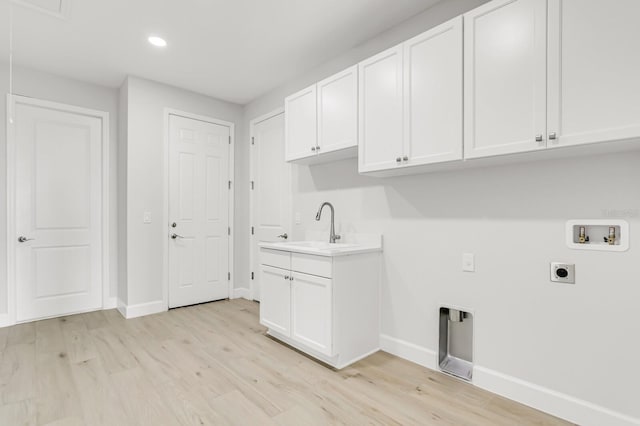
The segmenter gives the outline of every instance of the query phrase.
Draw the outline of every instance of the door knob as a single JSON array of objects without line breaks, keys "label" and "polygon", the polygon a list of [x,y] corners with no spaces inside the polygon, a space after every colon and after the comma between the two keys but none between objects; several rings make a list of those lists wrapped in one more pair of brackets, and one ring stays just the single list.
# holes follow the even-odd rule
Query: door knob
[{"label": "door knob", "polygon": [[22,236],[21,235],[18,239],[18,242],[23,243],[28,241],[35,240],[34,238],[29,238]]},{"label": "door knob", "polygon": [[288,239],[288,234],[286,233],[276,236],[279,238],[286,239],[284,240]]},{"label": "door knob", "polygon": [[172,239],[175,239],[180,238],[180,239],[184,238],[184,237],[175,233],[174,232],[171,236]]}]

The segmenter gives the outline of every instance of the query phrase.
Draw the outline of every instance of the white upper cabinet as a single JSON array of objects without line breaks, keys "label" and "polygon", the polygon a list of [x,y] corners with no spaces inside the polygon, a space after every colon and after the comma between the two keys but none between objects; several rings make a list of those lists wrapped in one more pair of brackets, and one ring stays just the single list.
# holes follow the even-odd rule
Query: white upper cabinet
[{"label": "white upper cabinet", "polygon": [[286,98],[285,103],[286,152],[285,161],[296,161],[308,164],[355,156],[357,151],[358,84],[357,65],[343,71]]},{"label": "white upper cabinet", "polygon": [[549,146],[563,146],[640,137],[640,26],[637,21],[640,16],[640,0],[549,0],[549,30],[548,67],[549,85],[548,128]]},{"label": "white upper cabinet", "polygon": [[389,169],[401,165],[403,153],[403,46],[398,45],[364,61],[359,64],[359,146],[358,150],[359,160],[359,172],[365,172]]},{"label": "white upper cabinet", "polygon": [[349,148],[353,148],[357,146],[358,85],[357,64],[316,84],[317,86],[318,136],[318,154],[326,153]]},{"label": "white upper cabinet", "polygon": [[404,43],[404,137],[403,164],[411,166],[462,159],[463,135],[463,34],[462,17],[458,17],[418,36]]},{"label": "white upper cabinet", "polygon": [[317,144],[317,113],[316,86],[315,84],[285,98],[285,160],[290,161],[312,156],[316,154]]},{"label": "white upper cabinet", "polygon": [[[546,148],[546,73],[547,5],[545,0],[494,0],[464,15],[465,34],[464,39],[465,58],[464,71],[465,93],[464,109],[465,113],[464,136],[465,158],[472,158],[536,150]],[[585,50],[591,48],[585,44]]]},{"label": "white upper cabinet", "polygon": [[462,159],[463,137],[463,46],[462,17],[458,17],[426,32],[398,46],[360,63],[360,86],[359,169],[360,173],[375,172],[407,173],[421,170],[413,167]]}]

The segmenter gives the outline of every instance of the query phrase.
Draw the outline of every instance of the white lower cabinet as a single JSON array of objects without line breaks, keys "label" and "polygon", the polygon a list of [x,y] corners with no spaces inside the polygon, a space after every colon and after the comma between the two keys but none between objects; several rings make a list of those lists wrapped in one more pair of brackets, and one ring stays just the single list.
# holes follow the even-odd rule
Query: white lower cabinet
[{"label": "white lower cabinet", "polygon": [[342,368],[379,350],[379,301],[380,253],[373,252],[334,257],[313,255],[261,248],[261,282],[260,323],[268,328],[268,334],[336,368]]},{"label": "white lower cabinet", "polygon": [[291,337],[326,355],[332,356],[332,279],[294,272],[291,276]]},{"label": "white lower cabinet", "polygon": [[260,280],[262,288],[261,293],[260,322],[267,327],[289,336],[291,328],[291,318],[290,314],[291,300],[290,284],[289,279],[290,275],[289,271],[274,267],[262,265],[260,270],[261,275]]}]

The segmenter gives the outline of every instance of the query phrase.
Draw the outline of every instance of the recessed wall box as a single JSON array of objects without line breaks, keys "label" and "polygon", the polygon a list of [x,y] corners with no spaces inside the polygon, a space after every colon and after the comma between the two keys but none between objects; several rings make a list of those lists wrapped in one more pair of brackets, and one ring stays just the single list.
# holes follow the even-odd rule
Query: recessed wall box
[{"label": "recessed wall box", "polygon": [[467,381],[471,381],[473,370],[473,313],[458,308],[441,306],[439,310],[439,366],[442,371]]},{"label": "recessed wall box", "polygon": [[627,221],[618,219],[581,219],[579,220],[568,220],[566,226],[566,242],[568,247],[572,249],[585,250],[590,250],[613,251],[619,252],[628,250],[629,246],[629,225]]}]

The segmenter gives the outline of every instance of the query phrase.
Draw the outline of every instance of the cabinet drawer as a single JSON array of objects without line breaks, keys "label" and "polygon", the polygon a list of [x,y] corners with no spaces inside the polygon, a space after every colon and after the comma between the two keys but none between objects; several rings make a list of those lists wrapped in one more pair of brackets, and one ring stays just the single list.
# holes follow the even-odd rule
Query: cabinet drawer
[{"label": "cabinet drawer", "polygon": [[330,278],[332,277],[332,260],[330,257],[302,254],[296,253],[292,253],[291,258],[291,270],[297,272]]},{"label": "cabinet drawer", "polygon": [[262,248],[260,251],[260,263],[263,265],[271,266],[288,270],[292,269],[291,268],[291,253],[286,251],[274,250]]}]

